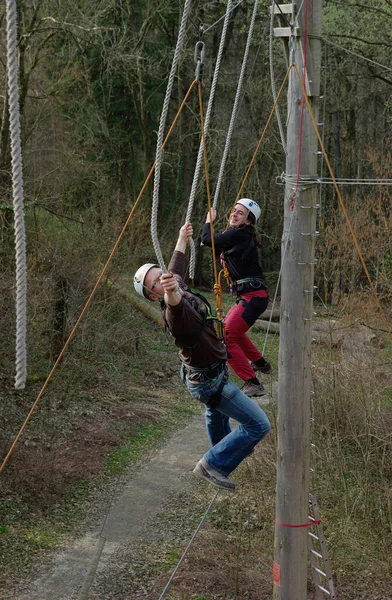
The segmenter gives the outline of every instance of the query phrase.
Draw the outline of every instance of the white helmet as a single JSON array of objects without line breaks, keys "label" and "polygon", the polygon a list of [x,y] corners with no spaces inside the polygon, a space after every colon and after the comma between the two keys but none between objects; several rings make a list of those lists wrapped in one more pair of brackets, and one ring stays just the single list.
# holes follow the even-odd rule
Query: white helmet
[{"label": "white helmet", "polygon": [[257,222],[260,216],[261,212],[261,210],[259,206],[254,200],[247,198],[240,198],[236,203],[236,204],[240,204],[247,208],[253,215],[255,218],[256,222]]},{"label": "white helmet", "polygon": [[148,297],[145,293],[144,283],[146,275],[150,269],[155,267],[160,269],[159,265],[150,263],[146,263],[139,268],[135,274],[133,279],[134,287],[136,292],[143,297],[148,299]]}]

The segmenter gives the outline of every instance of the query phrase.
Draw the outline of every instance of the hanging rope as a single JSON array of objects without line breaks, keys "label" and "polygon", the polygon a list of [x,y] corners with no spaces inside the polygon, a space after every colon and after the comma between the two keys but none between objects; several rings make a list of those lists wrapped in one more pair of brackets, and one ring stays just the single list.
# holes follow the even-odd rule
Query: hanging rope
[{"label": "hanging rope", "polygon": [[[270,69],[271,89],[274,101],[276,100],[276,95],[275,78],[273,60],[273,31],[275,8],[275,3],[276,2],[272,1],[271,9],[270,24],[269,52]],[[280,113],[279,107],[277,105],[276,110],[276,116],[278,124],[282,147],[283,147],[285,153],[287,153],[286,144]]]},{"label": "hanging rope", "polygon": [[[81,321],[89,306],[115,254],[140,201],[155,169],[155,161],[148,174],[140,192],[123,227],[113,248],[106,263],[103,268],[94,287],[67,340],[39,393],[23,424],[13,442],[9,450],[0,467],[0,473],[3,471],[31,417],[33,414],[49,383],[64,355],[66,350],[71,342]],[[170,128],[163,144],[163,149],[168,141],[189,96],[196,82],[194,81],[189,88],[183,100],[175,118]]]},{"label": "hanging rope", "polygon": [[216,209],[221,185],[223,178],[223,174],[225,169],[231,141],[231,137],[233,132],[239,104],[243,81],[253,34],[254,25],[257,13],[258,4],[258,0],[255,0],[249,29],[247,41],[240,74],[230,122],[226,139],[226,142],[222,159],[218,176],[213,204],[213,208]]},{"label": "hanging rope", "polygon": [[16,4],[15,0],[7,0],[6,4],[7,12],[7,66],[10,122],[11,146],[12,178],[14,217],[16,258],[16,366],[15,389],[24,389],[27,375],[26,358],[26,300],[27,292],[26,259],[26,247],[24,217],[24,203],[20,127],[18,69],[17,36],[17,25]]},{"label": "hanging rope", "polygon": [[167,87],[161,115],[157,139],[157,145],[155,165],[155,170],[152,205],[151,228],[152,240],[158,263],[165,274],[167,272],[158,238],[157,227],[159,200],[159,192],[162,154],[163,150],[162,145],[165,125],[175,76],[184,38],[188,16],[190,8],[191,0],[186,0],[180,25],[178,37]]},{"label": "hanging rope", "polygon": [[[220,43],[213,78],[205,119],[204,130],[204,138],[207,138],[214,99],[218,79],[222,57],[225,43],[228,24],[231,11],[232,0],[229,0],[228,3],[223,25]],[[201,138],[197,159],[190,195],[186,217],[186,221],[190,221],[193,209],[203,157],[204,145]],[[195,267],[195,248],[193,238],[190,241],[190,252],[189,273],[190,279],[194,279]]]},{"label": "hanging rope", "polygon": [[209,182],[209,177],[207,155],[206,140],[204,134],[205,129],[204,128],[203,105],[202,99],[201,86],[200,81],[198,85],[199,96],[200,116],[203,148],[204,152],[204,163],[206,179],[206,186],[208,209],[210,220],[210,227],[214,280],[214,292],[216,300],[216,313],[218,321],[215,321],[216,330],[217,334],[220,338],[224,338],[224,327],[222,319],[223,315],[222,304],[222,287],[220,284],[220,277],[218,276],[217,265],[212,214],[211,198]]}]

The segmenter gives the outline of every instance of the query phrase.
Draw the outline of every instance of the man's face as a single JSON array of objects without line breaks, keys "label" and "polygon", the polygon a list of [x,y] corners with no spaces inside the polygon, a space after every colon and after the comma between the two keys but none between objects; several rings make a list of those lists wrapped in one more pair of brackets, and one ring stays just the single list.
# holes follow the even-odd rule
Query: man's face
[{"label": "man's face", "polygon": [[147,273],[144,282],[144,286],[146,289],[146,295],[152,300],[157,300],[164,295],[164,290],[160,282],[160,278],[162,274],[162,270],[157,267],[152,267]]},{"label": "man's face", "polygon": [[248,218],[249,210],[241,204],[236,204],[231,214],[229,223],[231,227],[237,227],[241,226],[245,224],[250,224],[250,220]]}]

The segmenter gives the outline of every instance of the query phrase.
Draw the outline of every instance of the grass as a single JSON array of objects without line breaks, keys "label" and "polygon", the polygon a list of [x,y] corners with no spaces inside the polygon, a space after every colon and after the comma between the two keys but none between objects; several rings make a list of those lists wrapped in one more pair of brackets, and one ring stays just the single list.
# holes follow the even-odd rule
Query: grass
[{"label": "grass", "polygon": [[[60,545],[84,517],[89,503],[123,473],[202,409],[197,403],[183,401],[184,392],[177,378],[178,362],[177,349],[166,341],[164,333],[139,315],[112,291],[102,290],[90,311],[26,432],[19,462],[11,463],[5,470],[5,501],[0,509],[0,537],[3,553],[2,569],[9,573],[30,568],[35,557]],[[342,600],[370,597],[366,586],[378,587],[383,577],[387,581],[392,568],[391,528],[391,382],[384,366],[390,364],[391,344],[386,340],[378,347],[368,347],[363,361],[346,363],[342,348],[319,343],[313,346],[314,422],[312,437],[316,445],[311,491],[317,496],[334,574]],[[234,474],[239,493],[218,499],[183,569],[184,576],[178,579],[169,595],[174,600],[204,599],[213,600],[226,591],[226,597],[264,598],[264,586],[270,590],[270,571],[273,557],[276,441],[273,433],[258,447],[254,457],[246,460]],[[22,421],[50,365],[43,339],[42,346],[36,346],[29,384],[23,400],[8,388],[3,388],[7,441]],[[75,457],[68,453],[59,467],[73,467],[92,451],[99,459],[100,469],[91,472],[64,471],[65,483],[61,485],[46,453],[54,459],[61,457],[61,445],[71,442]],[[194,490],[180,500],[193,513],[186,522],[199,518],[206,500],[205,487],[199,493]],[[279,335],[269,333],[264,355],[276,369],[265,385],[277,377]],[[160,572],[167,573],[178,560],[181,546],[173,543],[160,560]],[[251,331],[251,338],[261,350],[265,344],[265,331]],[[198,590],[186,587],[185,574],[198,573]],[[227,581],[218,580],[216,589],[210,586],[222,571],[222,563],[228,566]],[[276,423],[276,407],[272,405],[266,409],[272,423]],[[233,303],[233,297],[225,295],[223,301],[225,312]],[[93,440],[103,440],[108,438],[102,452]],[[202,291],[204,295],[214,304],[214,294]],[[179,506],[175,506],[172,520],[177,519]],[[153,550],[159,558],[158,545]]]}]

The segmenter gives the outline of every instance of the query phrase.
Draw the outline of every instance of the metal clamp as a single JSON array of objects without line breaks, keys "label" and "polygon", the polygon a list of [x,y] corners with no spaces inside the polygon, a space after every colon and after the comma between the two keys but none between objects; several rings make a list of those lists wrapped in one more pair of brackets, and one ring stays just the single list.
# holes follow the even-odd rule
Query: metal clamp
[{"label": "metal clamp", "polygon": [[200,41],[198,41],[195,46],[194,59],[194,61],[196,65],[195,76],[195,80],[198,81],[200,76],[201,67],[203,64],[205,56],[205,46],[204,42]]}]

